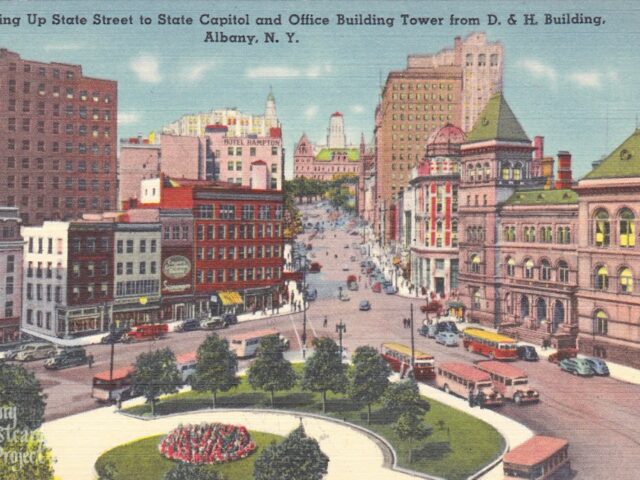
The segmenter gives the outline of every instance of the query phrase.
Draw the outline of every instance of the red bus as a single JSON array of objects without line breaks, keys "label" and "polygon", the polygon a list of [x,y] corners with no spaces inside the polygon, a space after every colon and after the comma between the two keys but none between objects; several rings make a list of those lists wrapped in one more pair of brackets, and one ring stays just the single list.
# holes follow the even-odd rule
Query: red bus
[{"label": "red bus", "polygon": [[463,344],[465,349],[471,352],[480,354],[496,360],[517,360],[517,348],[516,341],[512,338],[496,333],[477,328],[466,328],[463,332]]},{"label": "red bus", "polygon": [[523,479],[546,480],[571,478],[571,470],[568,452],[568,442],[563,439],[545,436],[535,436],[507,453],[503,458],[504,480],[518,480]]},{"label": "red bus", "polygon": [[132,392],[131,375],[135,369],[132,365],[128,367],[114,369],[112,373],[108,370],[100,373],[93,377],[92,391],[91,396],[97,400],[103,402],[117,402],[125,400],[132,397]]},{"label": "red bus", "polygon": [[[403,376],[408,373],[411,368],[411,348],[404,345],[396,343],[385,343],[381,345],[381,355],[389,364],[392,370],[398,372]],[[414,368],[413,375],[416,380],[427,380],[435,377],[434,364],[434,356],[418,350],[414,350]]]}]

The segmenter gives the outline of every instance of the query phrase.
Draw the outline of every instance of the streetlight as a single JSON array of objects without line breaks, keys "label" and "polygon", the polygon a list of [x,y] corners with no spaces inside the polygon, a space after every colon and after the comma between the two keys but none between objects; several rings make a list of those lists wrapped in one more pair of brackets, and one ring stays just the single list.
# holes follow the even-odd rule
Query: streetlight
[{"label": "streetlight", "polygon": [[343,352],[343,348],[342,344],[343,334],[347,332],[346,326],[341,319],[339,324],[336,324],[336,334],[337,332],[339,336],[340,358],[340,362],[342,363]]}]

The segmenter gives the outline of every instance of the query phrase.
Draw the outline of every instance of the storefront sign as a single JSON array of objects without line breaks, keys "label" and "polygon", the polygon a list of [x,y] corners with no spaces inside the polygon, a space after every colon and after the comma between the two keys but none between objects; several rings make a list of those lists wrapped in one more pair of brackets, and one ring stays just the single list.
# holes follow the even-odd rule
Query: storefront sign
[{"label": "storefront sign", "polygon": [[191,288],[191,284],[178,284],[174,285],[170,284],[165,280],[163,283],[163,291],[168,292],[181,292],[187,290]]},{"label": "storefront sign", "polygon": [[165,259],[163,263],[162,271],[165,276],[171,279],[177,279],[185,277],[191,270],[191,264],[190,260],[186,257],[181,255],[175,255]]}]

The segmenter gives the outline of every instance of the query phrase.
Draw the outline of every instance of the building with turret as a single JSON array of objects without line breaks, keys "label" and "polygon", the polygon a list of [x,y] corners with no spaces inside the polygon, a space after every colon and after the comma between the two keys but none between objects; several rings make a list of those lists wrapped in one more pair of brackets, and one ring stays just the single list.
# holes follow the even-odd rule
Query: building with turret
[{"label": "building with turret", "polygon": [[325,180],[331,180],[336,177],[349,174],[359,176],[362,163],[361,159],[367,152],[363,137],[359,145],[348,145],[344,127],[344,118],[341,112],[335,112],[331,115],[327,133],[326,144],[315,144],[304,133],[294,148],[294,176]]}]

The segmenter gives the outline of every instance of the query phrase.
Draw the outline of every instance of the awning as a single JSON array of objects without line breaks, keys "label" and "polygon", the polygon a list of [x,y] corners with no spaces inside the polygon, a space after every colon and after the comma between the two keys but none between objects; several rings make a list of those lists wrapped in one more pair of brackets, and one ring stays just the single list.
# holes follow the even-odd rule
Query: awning
[{"label": "awning", "polygon": [[457,301],[451,301],[447,302],[447,307],[450,308],[464,308],[465,306],[463,302]]},{"label": "awning", "polygon": [[243,300],[241,296],[238,292],[230,291],[220,292],[219,291],[218,295],[223,305],[230,305],[243,304]]}]

